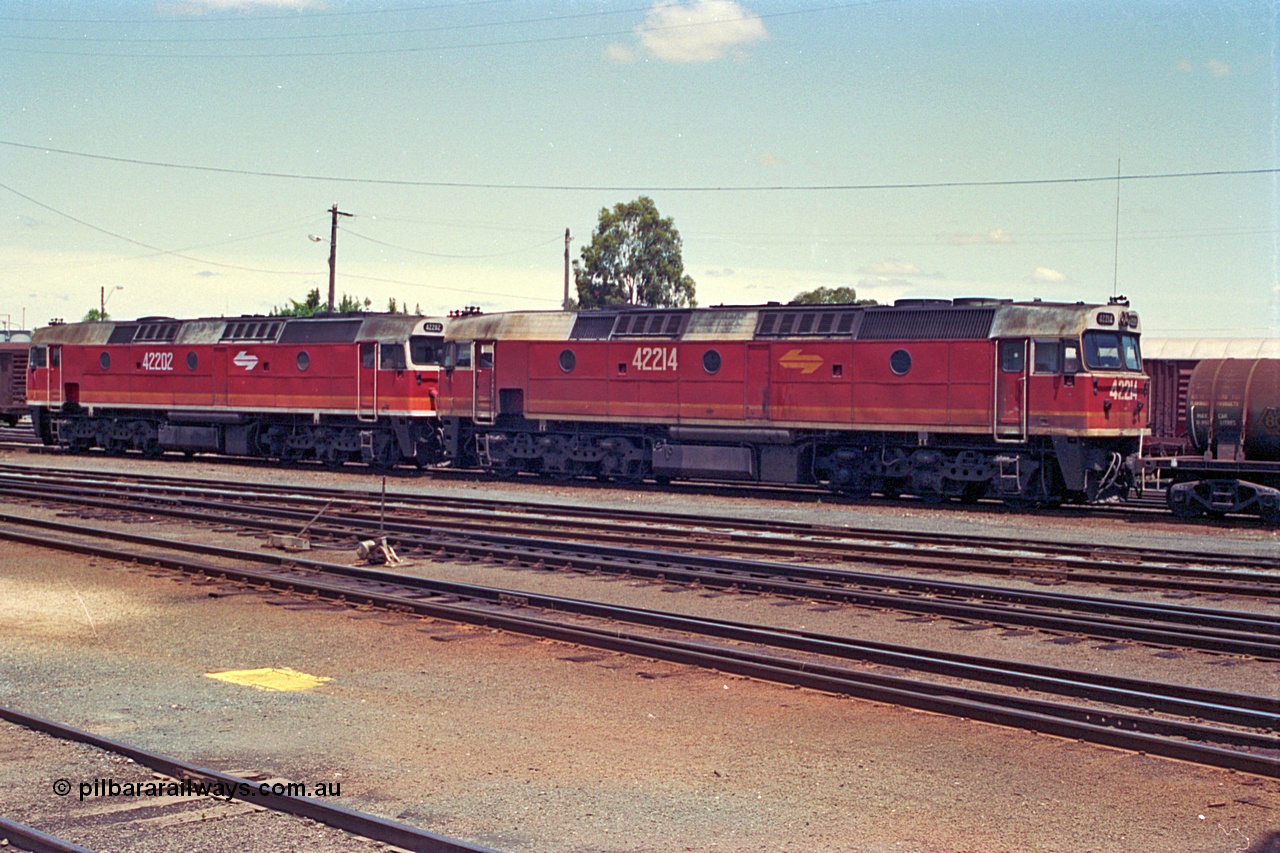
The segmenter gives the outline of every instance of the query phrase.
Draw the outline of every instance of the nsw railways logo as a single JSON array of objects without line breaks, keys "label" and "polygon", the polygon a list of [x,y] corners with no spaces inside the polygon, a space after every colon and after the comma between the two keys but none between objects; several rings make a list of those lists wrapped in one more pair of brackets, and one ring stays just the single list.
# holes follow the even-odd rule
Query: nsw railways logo
[{"label": "nsw railways logo", "polygon": [[824,359],[818,354],[807,354],[798,349],[792,349],[780,357],[779,364],[786,369],[799,369],[803,375],[813,374],[824,363]]}]

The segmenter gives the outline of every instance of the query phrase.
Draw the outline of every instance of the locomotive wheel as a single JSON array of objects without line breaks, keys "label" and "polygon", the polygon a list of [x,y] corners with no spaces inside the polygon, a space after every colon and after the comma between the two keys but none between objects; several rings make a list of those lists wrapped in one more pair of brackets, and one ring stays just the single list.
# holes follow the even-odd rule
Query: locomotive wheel
[{"label": "locomotive wheel", "polygon": [[383,435],[376,438],[376,448],[374,458],[371,464],[375,468],[381,470],[389,470],[394,468],[403,458],[397,441],[393,435]]},{"label": "locomotive wheel", "polygon": [[1280,527],[1280,506],[1260,506],[1260,517],[1263,523],[1271,526]]}]

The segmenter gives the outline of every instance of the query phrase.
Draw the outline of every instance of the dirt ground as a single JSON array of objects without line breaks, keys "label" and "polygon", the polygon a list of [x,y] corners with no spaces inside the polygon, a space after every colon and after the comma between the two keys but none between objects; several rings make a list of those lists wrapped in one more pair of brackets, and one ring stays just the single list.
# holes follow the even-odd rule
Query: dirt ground
[{"label": "dirt ground", "polygon": [[[341,804],[507,851],[828,851],[940,853],[1127,851],[1206,853],[1246,850],[1280,827],[1280,783],[962,720],[499,633],[369,613],[285,607],[253,594],[210,599],[206,590],[157,572],[45,550],[8,546],[0,554],[0,702],[213,768],[254,771],[297,780],[341,780]],[[0,814],[29,823],[74,807],[49,792],[52,774],[68,772],[15,745],[26,733],[0,725]],[[205,677],[211,672],[281,666],[330,679],[316,688],[294,692],[267,691]],[[108,838],[72,838],[96,849],[115,849]],[[1249,690],[1279,693],[1277,681]]]}]

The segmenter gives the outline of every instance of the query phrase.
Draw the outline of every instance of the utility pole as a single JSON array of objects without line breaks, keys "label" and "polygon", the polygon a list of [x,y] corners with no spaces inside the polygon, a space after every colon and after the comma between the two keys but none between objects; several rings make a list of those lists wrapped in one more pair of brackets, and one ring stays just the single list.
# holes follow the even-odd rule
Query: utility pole
[{"label": "utility pole", "polygon": [[563,309],[567,311],[570,305],[569,289],[570,277],[570,243],[571,237],[569,228],[566,228],[565,233],[564,266],[564,284]]},{"label": "utility pole", "polygon": [[351,217],[355,214],[340,211],[335,203],[330,210],[332,217],[329,264],[328,312],[333,314],[335,299],[336,259],[336,246],[339,216]]}]

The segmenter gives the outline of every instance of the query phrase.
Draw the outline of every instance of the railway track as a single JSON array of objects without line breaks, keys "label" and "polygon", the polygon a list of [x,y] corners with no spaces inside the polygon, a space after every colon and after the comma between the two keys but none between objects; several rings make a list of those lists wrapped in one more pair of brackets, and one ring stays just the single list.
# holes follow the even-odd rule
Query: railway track
[{"label": "railway track", "polygon": [[[694,553],[635,548],[636,538],[648,533],[647,545],[653,545],[652,530],[637,531],[621,545],[582,541],[580,533],[566,538],[541,531],[535,537],[495,531],[495,519],[482,520],[489,532],[458,533],[455,520],[399,518],[396,505],[357,513],[333,509],[331,496],[316,511],[315,496],[300,504],[296,492],[265,494],[252,490],[167,485],[157,490],[94,478],[73,485],[44,482],[0,483],[0,494],[69,504],[114,513],[124,510],[197,522],[288,534],[309,525],[311,533],[342,544],[386,532],[399,547],[454,560],[486,560],[512,566],[555,567],[572,571],[609,573],[739,592],[750,592],[892,610],[933,618],[946,618],[984,625],[1018,626],[1082,637],[1143,643],[1162,648],[1182,648],[1266,659],[1280,659],[1280,622],[1271,617],[1210,607],[1135,601],[976,584],[919,576],[904,576]],[[1276,578],[1263,575],[1251,592],[1277,596]],[[952,548],[935,558],[950,571],[963,562]],[[581,528],[580,510],[569,513]]]},{"label": "railway track", "polygon": [[[202,545],[127,532],[91,529],[82,524],[8,518],[0,535],[15,541],[91,554],[115,560],[138,561],[193,574],[216,594],[248,590],[285,595],[295,606],[378,607],[402,614],[478,625],[602,649],[706,667],[732,673],[1047,733],[1280,778],[1279,717],[1274,699],[974,657],[917,650],[832,636],[416,577],[300,557]],[[884,667],[934,675],[930,678],[910,678],[875,670]]]},{"label": "railway track", "polygon": [[[484,536],[500,534],[629,547],[642,540],[655,549],[693,553],[728,554],[755,559],[824,566],[851,564],[872,569],[922,573],[954,573],[1019,578],[1046,584],[1077,583],[1206,595],[1280,599],[1280,557],[1241,556],[1158,548],[1120,548],[986,536],[892,532],[879,529],[707,517],[664,512],[630,511],[451,496],[446,500],[414,493],[236,483],[219,484],[174,477],[67,472],[43,474],[22,466],[0,466],[0,494],[68,499],[87,494],[153,501],[156,509],[217,501],[225,507],[238,503],[257,508],[290,509],[314,513],[323,509],[326,521],[381,523],[389,510],[400,533],[419,527]],[[812,580],[833,580],[810,572]]]},{"label": "railway track", "polygon": [[[1011,513],[1082,519],[1103,518],[1167,522],[1174,520],[1167,507],[1163,487],[1148,485],[1144,493],[1122,503],[1029,508],[1013,507],[996,500],[983,500],[976,503],[935,502],[909,497],[897,498],[879,497],[876,501],[907,506],[925,506],[937,510],[987,511],[998,515]],[[852,506],[863,504],[863,500],[846,498],[816,486],[773,486],[766,484],[738,484],[690,480],[665,484],[647,483],[634,488],[683,494],[691,493],[800,502],[847,503]],[[200,454],[201,463],[275,471],[286,465],[291,469],[335,472],[333,468],[307,461],[283,463],[263,459]],[[425,473],[409,467],[380,472],[385,476],[408,478],[426,475],[434,480],[492,480],[492,475],[469,469],[434,468]],[[41,445],[28,431],[17,427],[10,439],[0,432],[0,449],[59,455],[66,453],[64,448]],[[1180,519],[1179,526],[1223,528],[1258,527],[1258,518],[1250,515]],[[616,488],[616,484],[588,479],[575,479],[558,483],[589,491],[598,488]],[[360,465],[344,469],[354,475],[367,477],[373,469]],[[130,461],[141,463],[152,461],[140,455],[128,454]],[[171,452],[164,457],[169,461],[183,460],[182,456]],[[534,474],[521,478],[531,481],[538,479]]]},{"label": "railway track", "polygon": [[[266,809],[316,821],[362,839],[422,853],[497,853],[492,849],[335,805],[319,798],[289,793],[289,789],[304,790],[298,784],[282,780],[265,781],[202,767],[13,708],[0,706],[0,719],[55,738],[84,744],[133,761],[167,778],[157,783],[167,789],[170,783],[181,793],[168,799],[186,800],[178,805],[184,809],[193,803],[200,808],[200,819],[219,820],[218,808],[233,800],[259,810]],[[0,834],[20,849],[56,853],[88,853],[84,848],[35,828],[0,818]],[[165,830],[169,843],[181,843],[183,819],[168,819]],[[166,803],[165,796],[138,798],[144,804],[148,802]],[[53,783],[58,794],[57,783],[67,783],[65,794],[72,791],[68,780],[62,778]],[[75,818],[75,807],[64,808],[64,817]],[[150,821],[163,820],[170,816],[148,814]],[[279,833],[282,827],[275,826],[272,831]],[[200,791],[218,791],[205,795]]]}]

